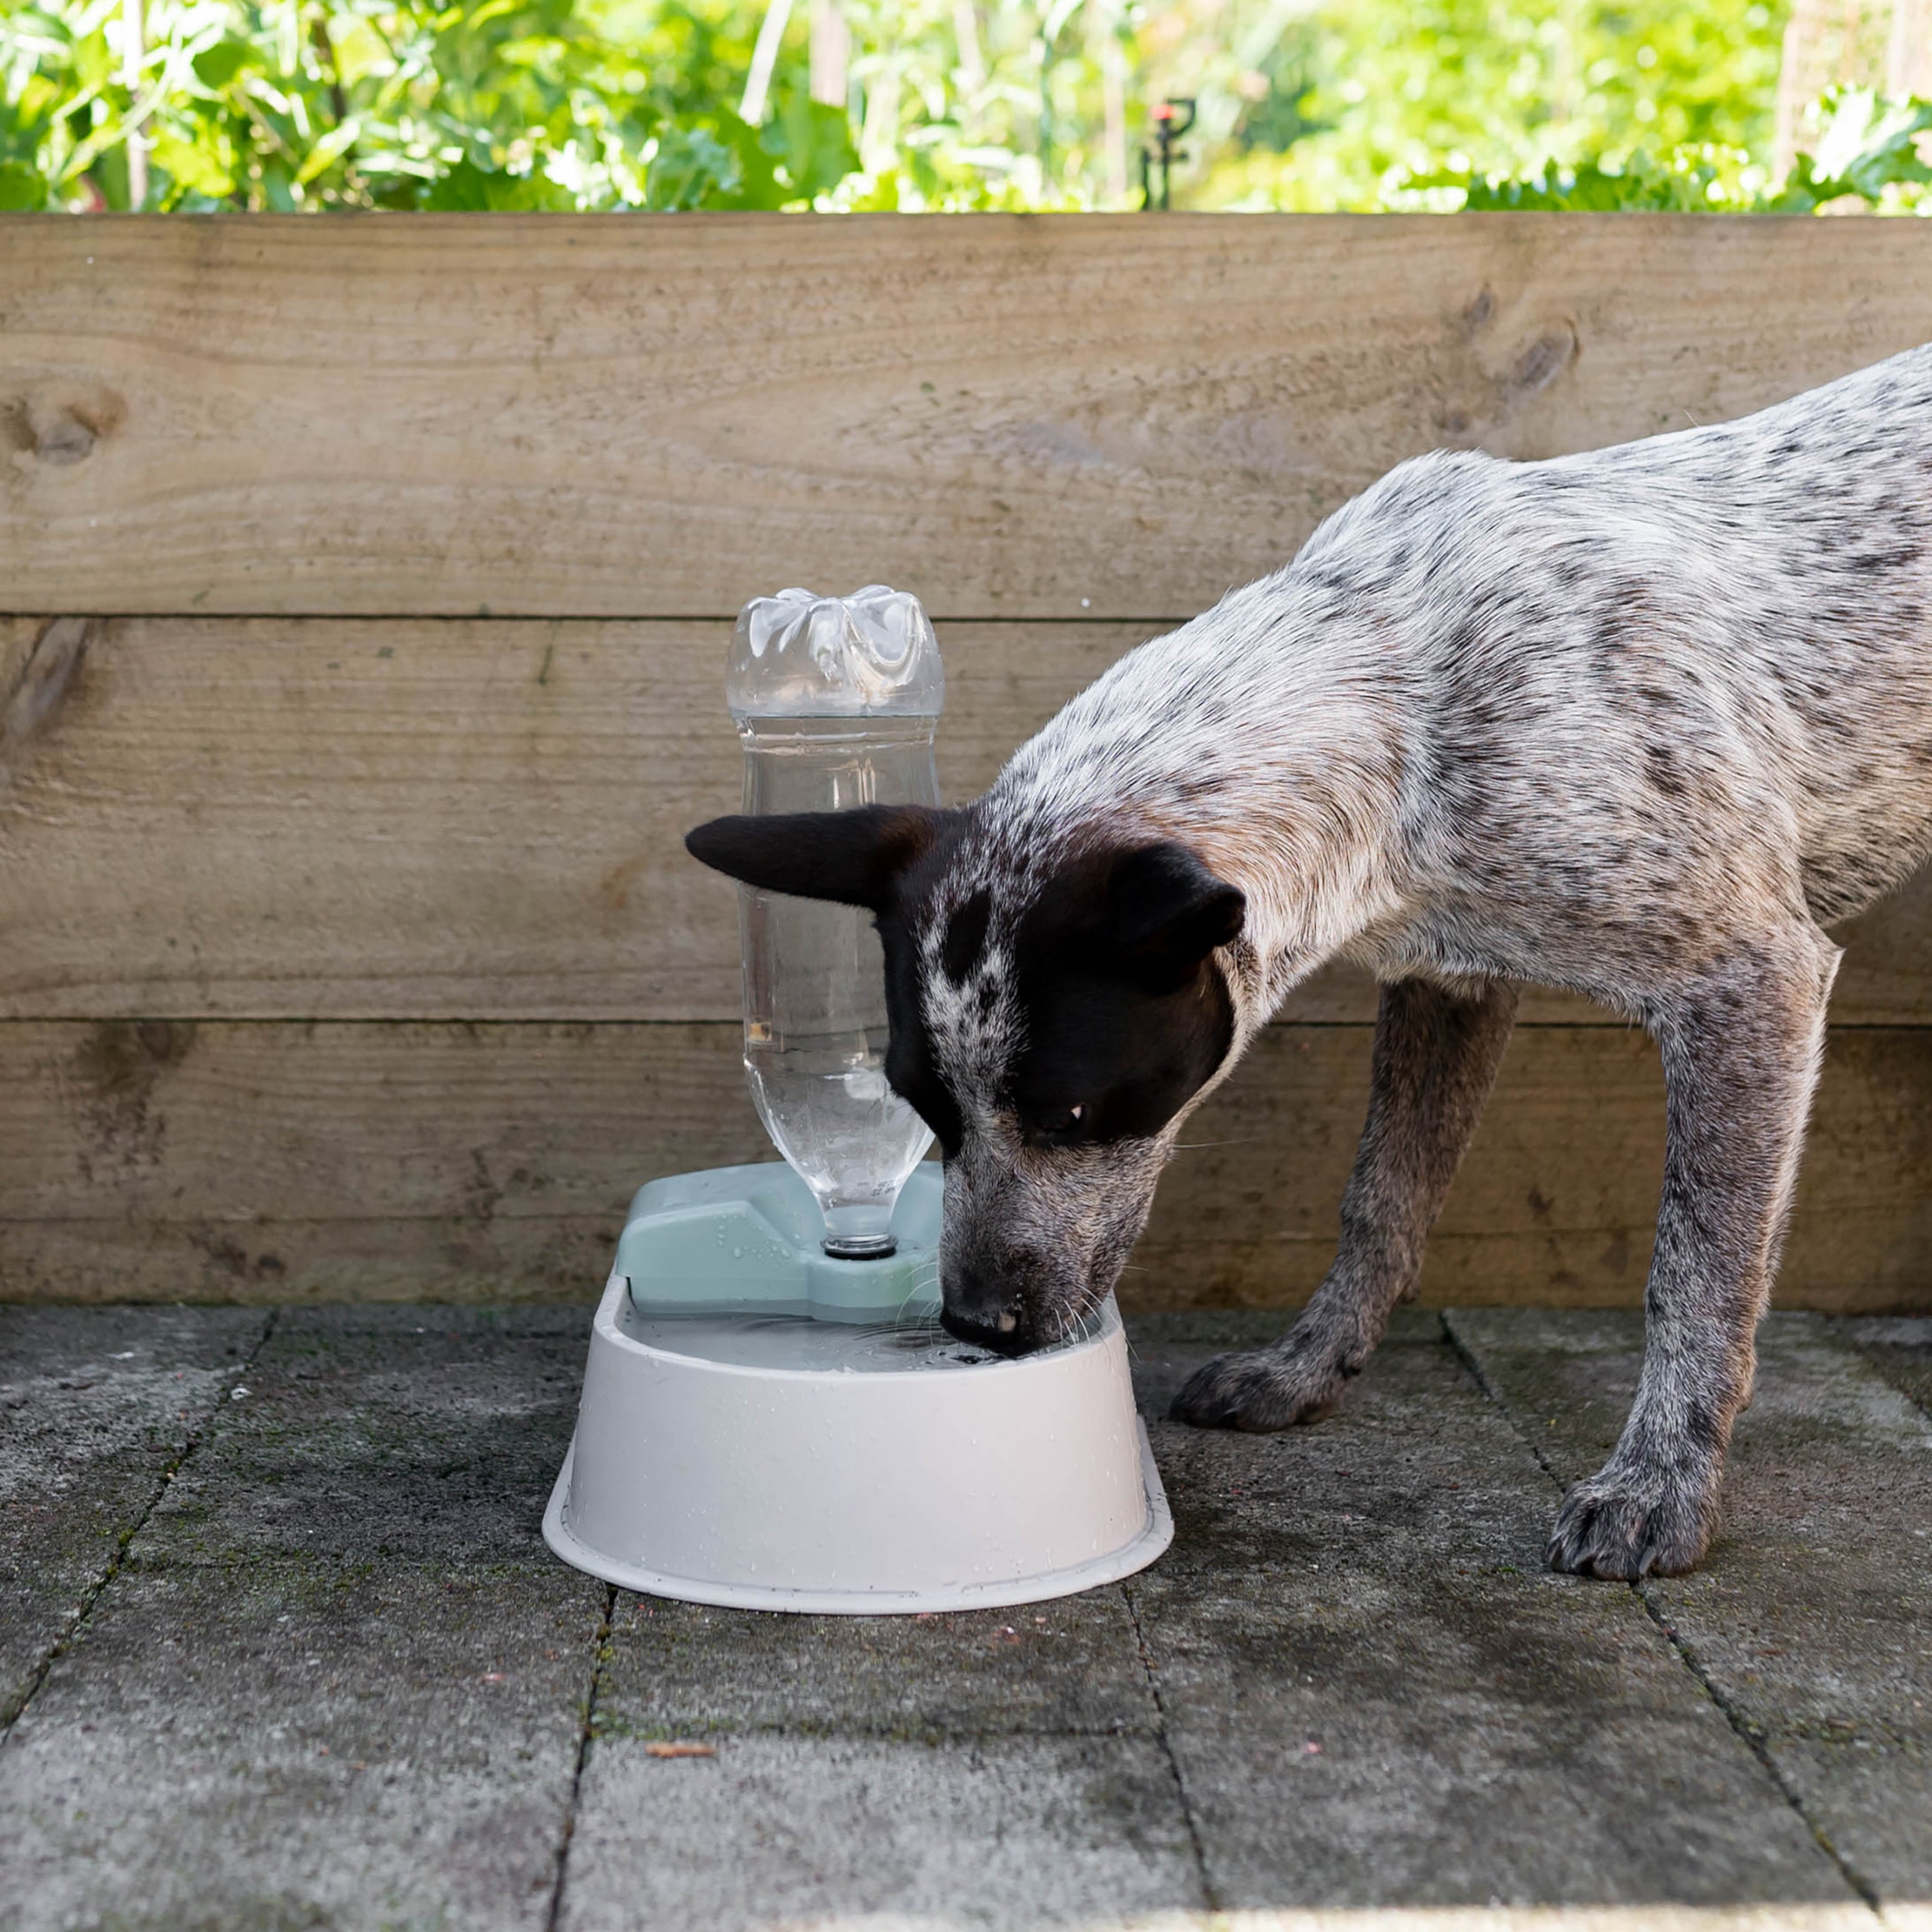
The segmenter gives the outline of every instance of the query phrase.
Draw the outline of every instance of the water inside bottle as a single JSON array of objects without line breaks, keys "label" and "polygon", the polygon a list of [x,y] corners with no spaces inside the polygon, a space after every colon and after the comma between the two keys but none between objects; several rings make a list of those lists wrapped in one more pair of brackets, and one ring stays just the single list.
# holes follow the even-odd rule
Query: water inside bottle
[{"label": "water inside bottle", "polygon": [[[870,914],[851,907],[744,888],[741,893],[745,1005],[744,1060],[754,1106],[777,1149],[814,1191],[833,1243],[887,1249],[890,1214],[899,1192],[932,1140],[928,1126],[887,1084],[884,1070],[888,1036],[881,946]],[[741,724],[746,754],[746,809],[755,812],[826,810],[934,796],[932,718],[802,719]]]},{"label": "water inside bottle", "polygon": [[826,1213],[829,1232],[835,1238],[884,1237],[899,1192],[933,1138],[924,1120],[889,1087],[884,1072],[885,1028],[883,1024],[830,1034],[784,1035],[754,1021],[746,1027],[745,1063],[755,1107],[775,1146],[812,1190]]}]

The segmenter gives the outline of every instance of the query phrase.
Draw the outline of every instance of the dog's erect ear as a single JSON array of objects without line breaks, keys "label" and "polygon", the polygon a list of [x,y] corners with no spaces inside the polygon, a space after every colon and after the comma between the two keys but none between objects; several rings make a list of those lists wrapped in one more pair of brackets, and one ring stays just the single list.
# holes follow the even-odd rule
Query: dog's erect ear
[{"label": "dog's erect ear", "polygon": [[1157,986],[1178,986],[1215,950],[1238,938],[1244,927],[1245,894],[1214,874],[1192,850],[1179,843],[1164,842],[1130,850],[1113,861],[1108,875],[1103,931],[1136,977],[1143,977]]},{"label": "dog's erect ear", "polygon": [[864,806],[846,811],[771,815],[734,815],[713,820],[692,830],[685,839],[687,850],[701,862],[758,890],[850,904],[882,914],[891,904],[900,877],[932,850],[944,828],[958,815],[952,812],[914,805]]}]

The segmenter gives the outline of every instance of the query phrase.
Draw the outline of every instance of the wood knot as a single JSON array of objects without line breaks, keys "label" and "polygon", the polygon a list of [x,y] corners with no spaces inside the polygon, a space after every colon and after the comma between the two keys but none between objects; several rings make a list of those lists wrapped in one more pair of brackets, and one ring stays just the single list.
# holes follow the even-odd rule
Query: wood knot
[{"label": "wood knot", "polygon": [[103,388],[76,398],[70,392],[58,400],[31,398],[0,400],[0,445],[56,468],[84,461],[102,439],[112,433],[125,417],[125,406],[122,397]]},{"label": "wood knot", "polygon": [[58,466],[80,462],[92,452],[96,440],[96,430],[78,416],[68,412],[61,412],[38,430],[34,453],[44,462]]},{"label": "wood knot", "polygon": [[1506,386],[1513,399],[1538,394],[1557,378],[1574,358],[1579,345],[1574,327],[1566,323],[1545,332],[1521,352],[1510,373]]},{"label": "wood knot", "polygon": [[66,698],[92,636],[94,620],[70,616],[53,620],[44,626],[16,674],[0,695],[0,778],[5,776],[9,757],[50,718]]}]

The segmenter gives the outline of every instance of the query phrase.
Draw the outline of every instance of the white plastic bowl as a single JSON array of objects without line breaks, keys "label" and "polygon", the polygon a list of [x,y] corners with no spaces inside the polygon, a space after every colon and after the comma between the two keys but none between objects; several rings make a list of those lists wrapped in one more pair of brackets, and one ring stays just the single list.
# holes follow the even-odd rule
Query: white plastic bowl
[{"label": "white plastic bowl", "polygon": [[[1123,1328],[1111,1298],[1076,1340],[1015,1361],[987,1358],[939,1332],[929,1292],[881,1326],[757,1312],[788,1298],[760,1296],[739,1268],[727,1268],[717,1316],[663,1313],[649,1283],[614,1272],[596,1317],[576,1435],[544,1518],[546,1540],[562,1559],[607,1581],[658,1595],[734,1606],[865,1615],[1010,1606],[1070,1594],[1131,1574],[1156,1559],[1172,1538],[1172,1520],[1132,1400]],[[770,1204],[789,1180],[811,1210],[810,1196],[785,1168],[769,1165],[682,1178],[640,1191],[619,1256],[637,1264],[652,1250],[652,1220],[668,1216],[678,1253],[706,1252],[693,1239],[693,1211],[715,1209],[745,1261],[744,1216],[754,1198],[766,1207],[759,1228],[781,1273],[811,1263],[788,1213]],[[932,1281],[940,1195],[934,1170],[903,1202],[894,1222],[911,1280]],[[668,1300],[689,1310],[694,1280],[688,1270],[663,1286]]]}]

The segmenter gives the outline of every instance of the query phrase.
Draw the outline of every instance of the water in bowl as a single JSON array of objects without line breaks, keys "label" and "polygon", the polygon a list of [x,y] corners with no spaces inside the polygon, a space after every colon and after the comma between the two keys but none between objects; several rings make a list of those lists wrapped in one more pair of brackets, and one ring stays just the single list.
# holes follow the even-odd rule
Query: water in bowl
[{"label": "water in bowl", "polygon": [[[819,1374],[948,1372],[998,1363],[1005,1358],[950,1336],[940,1327],[931,1304],[891,1323],[856,1324],[820,1321],[804,1316],[747,1315],[645,1315],[627,1302],[623,1315],[623,1330],[632,1339],[663,1352],[729,1366]],[[1090,1317],[1059,1348],[1090,1340],[1100,1333],[1107,1318],[1103,1310]]]}]

